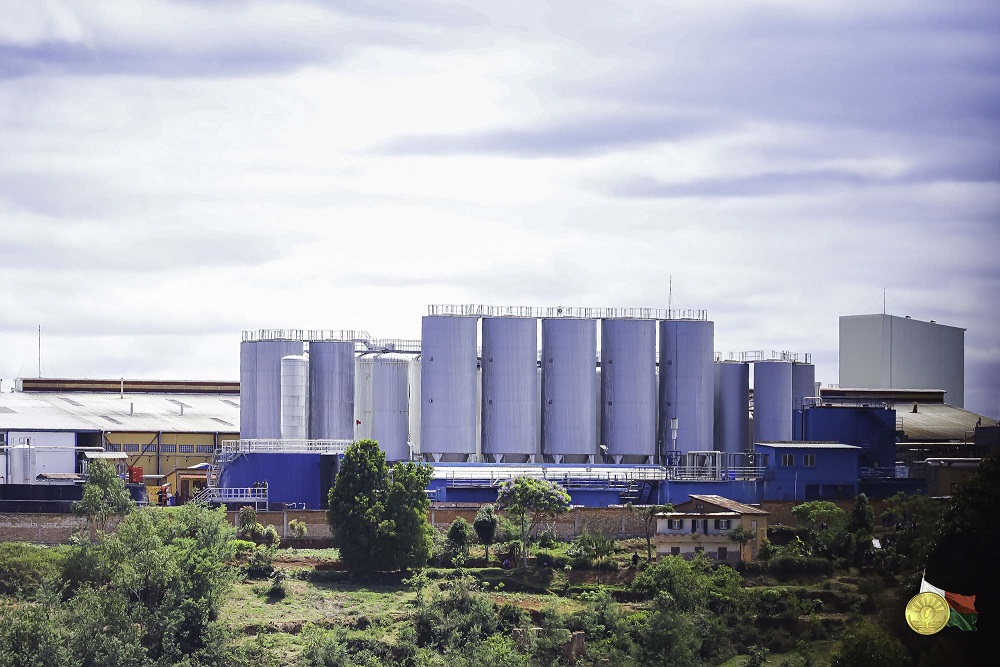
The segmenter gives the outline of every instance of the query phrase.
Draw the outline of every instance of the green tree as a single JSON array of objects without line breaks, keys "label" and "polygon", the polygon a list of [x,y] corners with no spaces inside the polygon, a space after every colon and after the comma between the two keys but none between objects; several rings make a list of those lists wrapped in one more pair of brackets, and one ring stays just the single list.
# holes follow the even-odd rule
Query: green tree
[{"label": "green tree", "polygon": [[661,514],[672,513],[675,511],[672,504],[637,506],[629,505],[630,510],[639,517],[643,524],[644,531],[647,547],[647,561],[652,561],[652,539],[656,532],[657,522],[657,516]]},{"label": "green tree", "polygon": [[87,468],[87,478],[83,488],[83,499],[73,504],[74,514],[86,517],[90,528],[100,533],[104,531],[110,519],[128,514],[135,506],[124,482],[118,475],[113,465],[106,460],[97,459],[90,462]]},{"label": "green tree", "polygon": [[893,528],[885,545],[886,549],[890,551],[897,566],[904,569],[912,567],[920,568],[926,565],[945,506],[943,502],[929,498],[923,495],[898,493],[885,501],[883,516],[883,521],[891,524]]},{"label": "green tree", "polygon": [[863,621],[847,630],[843,635],[840,646],[833,654],[831,663],[832,667],[902,667],[908,663],[908,654],[900,642],[880,627],[869,621]]},{"label": "green tree", "polygon": [[741,560],[743,559],[745,546],[756,538],[755,530],[745,528],[741,523],[731,530],[729,531],[728,536],[730,540],[739,543],[740,547],[740,554]]},{"label": "green tree", "polygon": [[851,512],[848,530],[853,533],[861,533],[869,536],[873,534],[875,525],[874,517],[874,513],[866,494],[860,492],[855,500],[855,504]]},{"label": "green tree", "polygon": [[391,470],[387,467],[384,454],[375,441],[366,439],[351,444],[347,449],[334,484],[329,493],[328,521],[345,565],[349,571],[359,573],[420,567],[427,562],[432,546],[432,530],[426,518],[429,502],[425,490],[432,473],[430,466],[414,463],[398,463]]},{"label": "green tree", "polygon": [[447,538],[456,551],[464,556],[467,555],[468,547],[472,534],[472,528],[465,519],[461,517],[457,517],[450,525],[447,535]]},{"label": "green tree", "polygon": [[498,509],[507,513],[513,518],[518,526],[520,536],[522,565],[527,567],[528,549],[528,537],[542,519],[554,517],[568,511],[571,497],[563,488],[554,482],[526,477],[518,477],[503,483],[499,490],[496,504]]},{"label": "green tree", "polygon": [[487,565],[489,562],[489,547],[496,541],[499,518],[492,503],[481,506],[477,513],[473,523],[473,527],[481,544],[485,545],[484,546]]},{"label": "green tree", "polygon": [[793,508],[792,512],[798,521],[807,531],[807,542],[813,552],[829,556],[835,555],[843,542],[848,524],[848,514],[834,503],[827,501],[811,501],[799,505]]}]

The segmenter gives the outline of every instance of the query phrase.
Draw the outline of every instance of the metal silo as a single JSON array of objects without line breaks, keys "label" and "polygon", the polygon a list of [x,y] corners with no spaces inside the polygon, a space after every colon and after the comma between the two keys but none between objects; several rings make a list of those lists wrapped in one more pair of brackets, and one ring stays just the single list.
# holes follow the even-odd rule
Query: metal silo
[{"label": "metal silo", "polygon": [[663,450],[674,450],[671,432],[671,419],[677,418],[677,432],[676,449],[682,452],[713,450],[714,443],[714,322],[702,320],[666,320],[659,323],[660,344],[659,355],[659,395],[660,403],[659,432]]},{"label": "metal silo", "polygon": [[754,442],[779,442],[790,441],[792,437],[792,363],[787,361],[772,360],[754,362]]},{"label": "metal silo", "polygon": [[570,319],[548,318],[542,320],[542,453],[553,462],[593,462],[596,453],[598,392],[596,368],[596,321],[591,319]]},{"label": "metal silo", "polygon": [[487,461],[514,463],[533,461],[538,449],[537,326],[537,321],[532,318],[501,318],[482,319],[482,364],[481,437],[483,458]]},{"label": "metal silo", "polygon": [[426,459],[438,461],[466,461],[476,453],[477,431],[477,317],[425,316],[422,321],[421,398],[421,451]]},{"label": "metal silo", "polygon": [[815,388],[815,366],[810,363],[805,363],[795,362],[792,366],[792,390],[793,412],[793,425],[792,427],[793,437],[796,432],[794,421],[797,418],[801,418],[803,407],[803,399],[807,397],[812,397],[816,395]]},{"label": "metal silo", "polygon": [[354,436],[355,440],[369,439],[373,438],[373,383],[374,359],[377,353],[367,353],[356,356],[355,361],[354,428]]},{"label": "metal silo", "polygon": [[414,453],[420,453],[421,405],[421,393],[420,389],[421,377],[421,355],[415,355],[409,360],[408,373],[409,396],[408,403],[409,436],[414,446]]},{"label": "metal silo", "polygon": [[409,428],[408,383],[409,357],[399,354],[387,353],[373,356],[371,367],[371,398],[372,414],[371,437],[378,442],[389,462],[409,460],[408,434]]},{"label": "metal silo", "polygon": [[308,439],[308,422],[309,358],[303,355],[291,355],[281,358],[281,381],[280,385],[281,403],[281,438],[286,439]]},{"label": "metal silo", "polygon": [[743,452],[750,447],[749,394],[749,364],[735,361],[723,361],[714,364],[714,449],[729,453]]},{"label": "metal silo", "polygon": [[241,438],[250,439],[256,437],[256,422],[255,418],[257,406],[256,401],[256,343],[251,341],[242,341],[240,347],[240,423],[239,430]]},{"label": "metal silo", "polygon": [[656,325],[654,320],[628,319],[604,319],[601,328],[601,440],[602,452],[611,463],[653,463],[656,452]]},{"label": "metal silo", "polygon": [[303,351],[302,341],[282,340],[262,340],[255,343],[255,374],[256,380],[255,395],[255,437],[265,439],[276,439],[281,437],[281,359],[286,356],[301,355]]},{"label": "metal silo", "polygon": [[354,434],[354,404],[355,362],[354,343],[345,341],[315,341],[309,343],[309,437],[315,439],[352,439]]}]

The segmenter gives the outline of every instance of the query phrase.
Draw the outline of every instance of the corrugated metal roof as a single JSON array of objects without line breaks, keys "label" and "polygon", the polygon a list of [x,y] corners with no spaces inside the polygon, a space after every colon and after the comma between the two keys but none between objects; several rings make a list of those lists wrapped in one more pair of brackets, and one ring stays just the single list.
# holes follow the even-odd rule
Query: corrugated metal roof
[{"label": "corrugated metal roof", "polygon": [[755,447],[763,446],[778,449],[815,449],[819,450],[840,449],[861,449],[861,447],[835,442],[761,442],[755,443]]},{"label": "corrugated metal roof", "polygon": [[239,403],[232,394],[160,394],[144,393],[119,395],[107,393],[9,392],[0,394],[0,413],[0,430],[17,431],[83,431],[211,433],[239,433]]},{"label": "corrugated metal roof", "polygon": [[977,423],[981,419],[981,426],[997,426],[997,420],[946,404],[917,403],[917,413],[912,412],[913,401],[892,403],[896,409],[897,423],[901,425],[905,438],[910,441],[934,441],[971,439]]},{"label": "corrugated metal roof", "polygon": [[711,495],[691,494],[690,498],[696,500],[707,502],[740,514],[765,515],[770,513],[763,510],[717,495]]}]

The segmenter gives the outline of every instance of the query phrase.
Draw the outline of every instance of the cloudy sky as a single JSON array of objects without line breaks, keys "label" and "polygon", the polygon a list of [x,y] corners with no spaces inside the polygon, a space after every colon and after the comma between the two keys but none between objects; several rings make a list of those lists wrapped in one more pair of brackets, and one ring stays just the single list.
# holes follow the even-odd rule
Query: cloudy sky
[{"label": "cloudy sky", "polygon": [[318,2],[74,2],[0,0],[0,376],[7,391],[13,377],[37,375],[37,327],[41,324],[43,375],[237,379],[240,330],[264,327],[359,328],[384,337],[416,337],[428,303],[469,303],[667,307],[670,275],[675,308],[708,308],[719,350],[784,349],[812,353],[822,382],[838,382],[838,316],[882,312],[884,287],[888,312],[966,327],[966,407],[997,417],[1000,406],[1000,3],[983,0],[601,2],[516,0],[454,4],[416,0]]}]

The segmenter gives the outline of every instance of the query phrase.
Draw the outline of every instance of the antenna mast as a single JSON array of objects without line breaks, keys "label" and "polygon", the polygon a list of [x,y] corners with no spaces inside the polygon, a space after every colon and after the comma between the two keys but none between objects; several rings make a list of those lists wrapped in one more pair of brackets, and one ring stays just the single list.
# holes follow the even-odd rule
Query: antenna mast
[{"label": "antenna mast", "polygon": [[668,318],[672,317],[671,316],[670,312],[672,308],[672,274],[670,274],[669,279],[668,305]]},{"label": "antenna mast", "polygon": [[42,377],[41,372],[41,328],[39,323],[38,328],[38,377],[40,378]]}]

